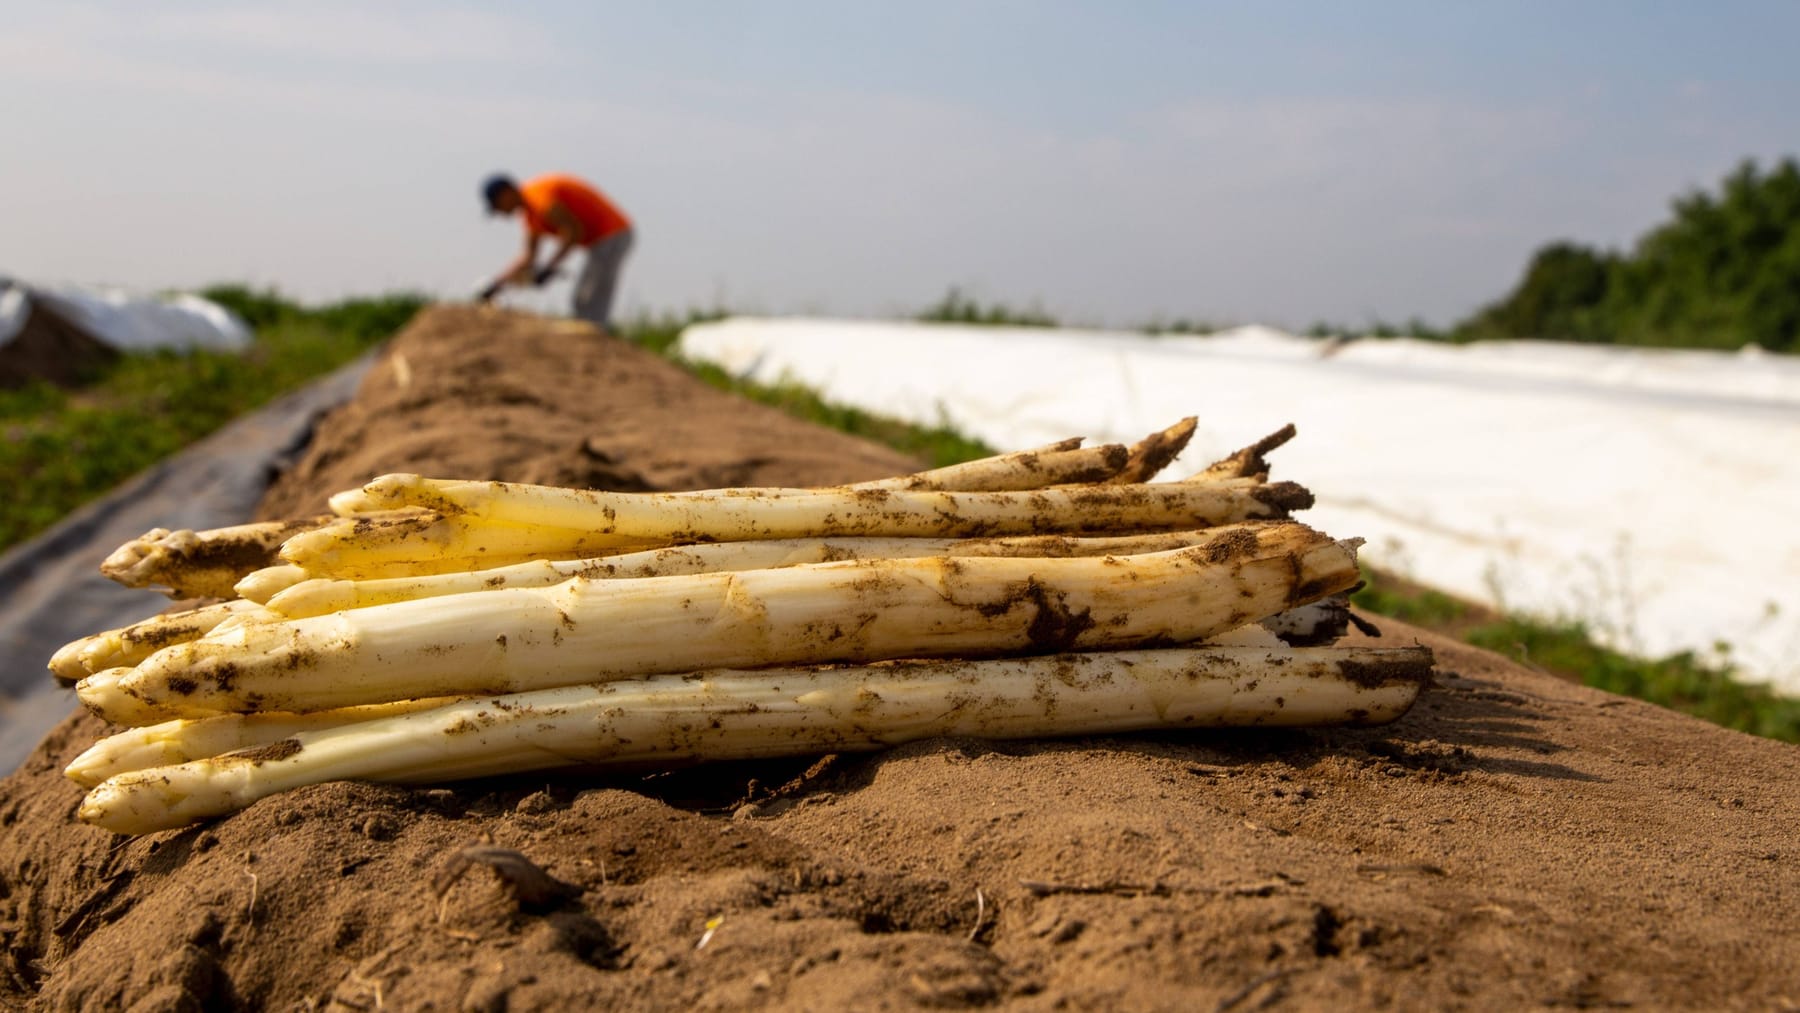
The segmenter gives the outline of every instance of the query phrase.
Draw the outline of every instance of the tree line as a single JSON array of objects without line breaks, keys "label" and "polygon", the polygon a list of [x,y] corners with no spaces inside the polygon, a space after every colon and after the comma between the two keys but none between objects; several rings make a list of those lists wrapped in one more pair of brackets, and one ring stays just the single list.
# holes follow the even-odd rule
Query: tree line
[{"label": "tree line", "polygon": [[1790,156],[1765,171],[1750,159],[1726,176],[1716,194],[1699,189],[1673,200],[1671,218],[1642,236],[1629,252],[1608,251],[1568,241],[1553,242],[1536,251],[1515,290],[1453,328],[1451,339],[1530,338],[1656,346],[1738,348],[1750,342],[1773,351],[1800,352],[1800,165]]}]

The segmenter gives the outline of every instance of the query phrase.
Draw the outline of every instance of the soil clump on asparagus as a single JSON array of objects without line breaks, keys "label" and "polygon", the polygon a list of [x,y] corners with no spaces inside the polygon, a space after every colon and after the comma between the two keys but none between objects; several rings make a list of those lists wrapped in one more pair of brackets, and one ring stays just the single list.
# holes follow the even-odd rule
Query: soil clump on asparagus
[{"label": "soil clump on asparagus", "polygon": [[[1789,907],[1800,891],[1800,751],[1570,683],[1383,619],[1381,643],[1426,642],[1438,651],[1437,685],[1397,724],[1371,729],[1157,733],[1011,744],[937,738],[874,754],[593,775],[535,775],[416,789],[341,783],[294,790],[203,826],[125,840],[74,819],[83,792],[60,771],[104,729],[89,715],[71,716],[0,789],[0,1008],[528,1010],[599,1007],[723,1009],[1102,1008],[1782,1008],[1800,1003],[1800,951]],[[837,483],[904,474],[918,462],[715,392],[662,360],[582,327],[493,310],[430,310],[393,343],[352,404],[324,421],[306,455],[275,482],[261,516],[272,519],[318,513],[327,494],[395,470],[628,490]],[[1250,437],[1282,421],[1278,407],[1242,423]]]}]

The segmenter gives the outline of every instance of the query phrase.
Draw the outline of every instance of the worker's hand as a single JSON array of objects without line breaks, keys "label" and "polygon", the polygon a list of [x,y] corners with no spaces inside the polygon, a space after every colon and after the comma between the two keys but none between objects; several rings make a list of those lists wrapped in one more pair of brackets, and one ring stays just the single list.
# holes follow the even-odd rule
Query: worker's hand
[{"label": "worker's hand", "polygon": [[504,287],[504,279],[496,279],[480,290],[476,297],[477,301],[481,303],[487,303],[493,300]]},{"label": "worker's hand", "polygon": [[532,285],[540,287],[548,283],[556,277],[558,272],[556,268],[547,266],[535,272],[532,278]]}]

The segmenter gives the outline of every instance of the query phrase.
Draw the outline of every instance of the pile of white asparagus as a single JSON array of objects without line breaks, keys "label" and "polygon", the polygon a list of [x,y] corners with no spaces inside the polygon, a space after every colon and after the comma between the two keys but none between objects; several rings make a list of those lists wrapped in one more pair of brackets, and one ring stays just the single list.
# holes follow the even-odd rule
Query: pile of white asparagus
[{"label": "pile of white asparagus", "polygon": [[99,741],[66,770],[89,791],[79,817],[120,834],[146,833],[228,813],[282,790],[339,778],[420,783],[567,766],[668,763],[871,749],[929,736],[1042,737],[1185,726],[1381,723],[1404,713],[1430,675],[1426,649],[1329,646],[1350,619],[1343,596],[1359,582],[1354,547],[1287,518],[1312,500],[1301,486],[1268,481],[1265,454],[1293,435],[1291,426],[1182,481],[1149,483],[1192,436],[1192,418],[1134,445],[1081,446],[1078,440],[893,479],[825,489],[729,489],[667,494],[615,493],[392,474],[331,498],[329,516],[200,532],[155,530],[115,551],[102,570],[128,586],[166,585],[175,597],[224,599],[71,642],[49,665],[96,715],[128,728]]}]

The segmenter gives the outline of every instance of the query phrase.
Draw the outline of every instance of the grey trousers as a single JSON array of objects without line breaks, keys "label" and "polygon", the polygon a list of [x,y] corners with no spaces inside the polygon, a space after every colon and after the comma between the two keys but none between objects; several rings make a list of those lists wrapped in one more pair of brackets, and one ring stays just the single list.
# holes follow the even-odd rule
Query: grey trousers
[{"label": "grey trousers", "polygon": [[604,329],[610,329],[610,315],[619,276],[623,262],[632,245],[634,231],[626,229],[601,240],[587,249],[585,263],[574,287],[572,312],[575,317],[594,323]]}]

